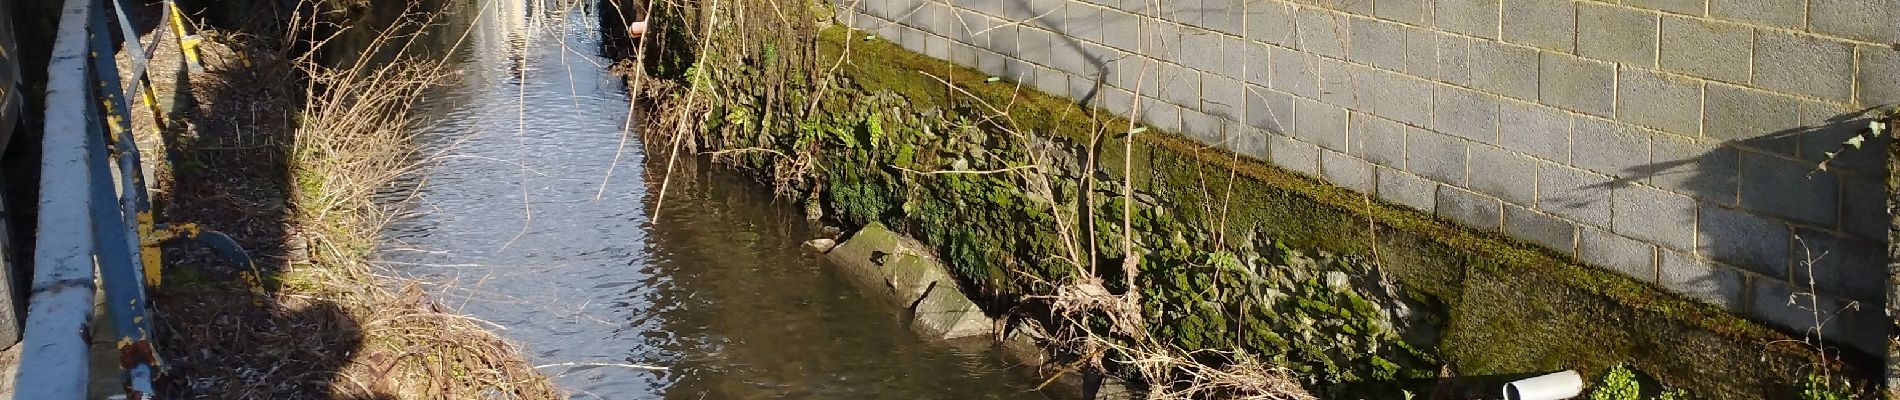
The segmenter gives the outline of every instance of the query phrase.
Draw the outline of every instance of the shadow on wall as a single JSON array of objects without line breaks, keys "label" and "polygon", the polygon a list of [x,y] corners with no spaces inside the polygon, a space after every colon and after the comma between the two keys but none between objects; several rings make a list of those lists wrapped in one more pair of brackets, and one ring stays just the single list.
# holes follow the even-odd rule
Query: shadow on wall
[{"label": "shadow on wall", "polygon": [[[1844,143],[1863,132],[1879,108],[1854,110],[1789,98],[1784,101],[1765,95],[1720,108],[1712,102],[1706,136],[1729,138],[1721,143],[1697,142],[1669,135],[1654,135],[1652,162],[1623,166],[1613,178],[1586,186],[1591,193],[1608,193],[1608,198],[1558,200],[1561,208],[1607,207],[1613,209],[1615,229],[1622,233],[1629,225],[1638,239],[1662,244],[1656,281],[1672,289],[1766,323],[1874,354],[1885,346],[1888,324],[1881,320],[1886,299],[1886,149],[1891,139],[1885,134],[1853,146]],[[1649,234],[1655,226],[1693,227],[1693,236]],[[1578,119],[1573,135],[1606,135],[1602,132],[1586,132],[1587,121]],[[1768,127],[1781,127],[1761,136],[1744,137]],[[1711,97],[1723,89],[1710,85]]]}]

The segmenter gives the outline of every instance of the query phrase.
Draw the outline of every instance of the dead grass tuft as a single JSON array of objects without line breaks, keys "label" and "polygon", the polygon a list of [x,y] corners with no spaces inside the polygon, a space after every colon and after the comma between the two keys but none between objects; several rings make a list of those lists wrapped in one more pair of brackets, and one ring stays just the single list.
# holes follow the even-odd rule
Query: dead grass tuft
[{"label": "dead grass tuft", "polygon": [[[174,155],[168,219],[253,235],[238,236],[266,268],[268,298],[254,306],[249,292],[215,261],[184,245],[168,246],[168,269],[182,275],[163,288],[157,302],[163,327],[161,351],[171,367],[165,392],[181,398],[506,399],[564,399],[546,375],[536,372],[518,347],[489,331],[499,326],[445,309],[426,295],[413,280],[380,274],[369,262],[376,239],[395,211],[373,199],[412,192],[414,188],[395,186],[396,179],[425,161],[415,153],[408,122],[413,102],[447,76],[441,61],[398,56],[395,61],[363,59],[353,65],[323,66],[307,55],[290,55],[298,40],[323,45],[313,16],[294,14],[280,39],[221,35],[235,49],[207,56],[209,73],[194,76],[189,92],[203,99],[187,118],[194,123],[162,140]],[[408,26],[389,27],[366,48],[406,53]],[[403,24],[427,24],[429,14],[417,12]],[[245,109],[264,118],[232,118],[232,109]],[[241,50],[249,60],[234,59]]]}]

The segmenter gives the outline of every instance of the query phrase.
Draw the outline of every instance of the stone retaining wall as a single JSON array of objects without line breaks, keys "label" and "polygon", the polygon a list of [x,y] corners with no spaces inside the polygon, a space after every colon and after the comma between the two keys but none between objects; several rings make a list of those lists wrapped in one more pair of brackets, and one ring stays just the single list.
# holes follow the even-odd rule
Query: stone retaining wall
[{"label": "stone retaining wall", "polygon": [[925,54],[1127,115],[1155,126],[1483,230],[1497,231],[1797,332],[1814,325],[1806,292],[1816,292],[1828,336],[1872,353],[1885,353],[1885,157],[1877,150],[1845,151],[1824,170],[1816,167],[1865,124],[1863,111],[1900,100],[1899,5],[1876,0],[1633,0],[1620,3],[1555,0],[1355,0],[1319,2],[1256,0],[841,0],[839,20]]}]

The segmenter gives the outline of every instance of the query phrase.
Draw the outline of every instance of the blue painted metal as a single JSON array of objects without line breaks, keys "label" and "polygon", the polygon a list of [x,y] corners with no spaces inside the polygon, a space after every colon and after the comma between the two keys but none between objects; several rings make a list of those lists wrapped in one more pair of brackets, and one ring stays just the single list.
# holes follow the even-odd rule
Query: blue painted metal
[{"label": "blue painted metal", "polygon": [[[136,146],[131,130],[129,109],[114,56],[116,35],[104,9],[110,4],[116,13],[116,1],[98,0],[91,15],[93,65],[102,112],[96,117],[103,120],[102,129],[88,139],[88,151],[92,166],[92,220],[99,274],[108,317],[114,330],[113,340],[120,352],[120,367],[124,370],[126,395],[133,400],[154,398],[153,381],[157,372],[157,359],[152,347],[153,333],[140,256],[141,242],[137,235],[139,204],[144,190]],[[118,176],[108,166],[114,164],[117,160]],[[119,138],[118,143],[110,143],[111,138]],[[122,184],[120,188],[112,187],[115,182]]]}]

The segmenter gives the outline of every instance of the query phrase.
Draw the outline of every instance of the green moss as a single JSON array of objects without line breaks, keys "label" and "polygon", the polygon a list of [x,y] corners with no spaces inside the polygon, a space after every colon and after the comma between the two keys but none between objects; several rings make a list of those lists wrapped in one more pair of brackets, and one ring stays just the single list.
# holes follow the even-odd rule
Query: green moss
[{"label": "green moss", "polygon": [[[1513,240],[1471,230],[1174,135],[1150,131],[1127,136],[1129,121],[961,68],[838,27],[820,33],[819,59],[843,59],[840,75],[816,115],[795,117],[750,95],[766,75],[739,65],[704,69],[719,99],[704,139],[715,148],[763,147],[816,156],[822,179],[809,188],[820,191],[829,214],[849,224],[885,223],[926,243],[994,310],[1004,310],[1064,272],[1054,212],[1096,216],[1077,231],[1102,265],[1119,265],[1123,233],[1133,234],[1141,245],[1143,310],[1154,319],[1154,334],[1185,350],[1240,348],[1307,375],[1315,387],[1336,395],[1384,393],[1434,375],[1446,364],[1462,375],[1499,375],[1566,368],[1598,375],[1624,363],[1711,398],[1771,397],[1802,380],[1806,353],[1785,336],[1717,309]],[[1097,171],[1069,165],[1055,170],[1058,211],[1028,194],[1026,182],[1012,174],[921,174],[911,171],[1000,169],[1022,164],[1031,150],[1010,132],[1032,135],[1071,154],[1094,154]],[[1122,232],[1123,199],[1115,185],[1127,185],[1149,199],[1133,206],[1133,232]],[[1084,196],[1076,177],[1099,172],[1112,178]],[[756,171],[772,171],[776,159],[756,155],[739,160]],[[1413,312],[1400,321],[1388,307],[1403,303]],[[1007,105],[1007,118],[972,121]],[[1329,273],[1349,278],[1343,288]],[[795,126],[789,136],[773,126]]]}]

